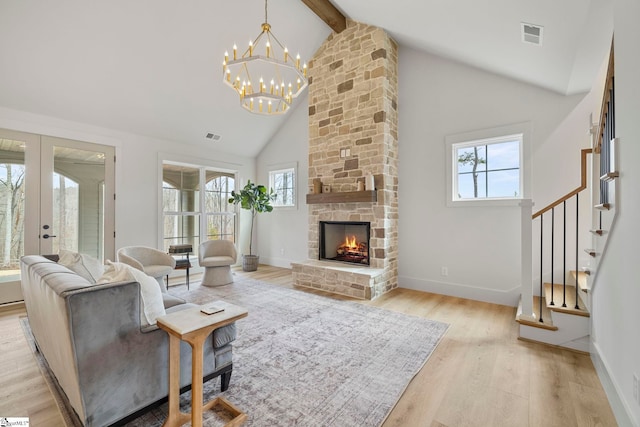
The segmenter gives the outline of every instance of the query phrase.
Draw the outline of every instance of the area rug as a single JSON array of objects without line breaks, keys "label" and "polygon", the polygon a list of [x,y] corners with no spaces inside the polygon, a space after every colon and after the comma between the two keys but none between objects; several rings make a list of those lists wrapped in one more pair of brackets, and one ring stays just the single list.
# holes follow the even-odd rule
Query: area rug
[{"label": "area rug", "polygon": [[[237,322],[239,336],[234,343],[234,368],[229,389],[220,394],[248,414],[247,426],[378,426],[382,424],[414,376],[426,362],[448,328],[446,324],[366,305],[277,286],[246,278],[237,278],[233,284],[212,288],[202,287],[193,282],[189,292],[184,285],[171,287],[169,292],[190,302],[201,304],[220,299],[248,308],[249,316]],[[167,407],[165,403],[133,421],[128,426],[160,426],[166,417]],[[220,379],[215,379],[205,384],[204,394],[207,401],[220,393]],[[218,414],[210,412],[205,415],[204,426],[213,427],[225,424]],[[190,392],[181,395],[181,410],[190,411]]]}]

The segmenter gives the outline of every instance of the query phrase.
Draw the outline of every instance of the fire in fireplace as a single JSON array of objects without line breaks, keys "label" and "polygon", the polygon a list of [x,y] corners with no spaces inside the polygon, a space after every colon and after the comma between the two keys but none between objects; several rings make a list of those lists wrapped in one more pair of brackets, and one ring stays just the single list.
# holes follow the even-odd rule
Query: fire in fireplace
[{"label": "fire in fireplace", "polygon": [[319,259],[339,261],[350,263],[369,265],[370,222],[351,222],[321,221],[319,224]]}]

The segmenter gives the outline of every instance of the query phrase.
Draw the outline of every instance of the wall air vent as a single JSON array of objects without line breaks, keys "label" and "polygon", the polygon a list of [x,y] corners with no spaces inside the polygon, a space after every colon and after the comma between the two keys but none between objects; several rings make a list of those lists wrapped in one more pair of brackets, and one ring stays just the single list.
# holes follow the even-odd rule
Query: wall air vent
[{"label": "wall air vent", "polygon": [[543,31],[543,27],[538,25],[521,22],[521,28],[522,42],[537,45],[539,46],[542,45]]},{"label": "wall air vent", "polygon": [[218,141],[221,139],[221,135],[216,134],[212,133],[207,133],[206,136],[207,139],[210,139],[214,141]]}]

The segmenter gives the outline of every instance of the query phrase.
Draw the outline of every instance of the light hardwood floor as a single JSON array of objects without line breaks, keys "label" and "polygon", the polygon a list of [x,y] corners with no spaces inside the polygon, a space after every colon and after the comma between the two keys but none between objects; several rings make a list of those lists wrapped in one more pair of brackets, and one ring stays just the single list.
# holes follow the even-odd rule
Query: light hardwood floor
[{"label": "light hardwood floor", "polygon": [[[514,308],[404,289],[395,289],[374,301],[361,303],[449,323],[450,328],[427,363],[411,382],[382,427],[392,427],[522,426],[567,427],[576,426],[617,426],[616,422],[589,356],[533,343],[518,341]],[[43,380],[19,325],[18,317],[25,314],[23,307],[0,311],[0,416],[30,416],[31,426],[57,426],[63,424],[52,396]],[[261,265],[257,272],[247,273],[236,268],[235,274],[293,288],[290,270]],[[347,297],[329,296],[340,299]]]}]

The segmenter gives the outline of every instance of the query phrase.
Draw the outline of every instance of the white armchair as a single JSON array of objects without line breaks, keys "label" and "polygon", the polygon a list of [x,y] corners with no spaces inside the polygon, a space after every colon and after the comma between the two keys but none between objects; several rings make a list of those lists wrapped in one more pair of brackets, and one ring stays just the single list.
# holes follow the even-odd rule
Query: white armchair
[{"label": "white armchair", "polygon": [[154,248],[142,246],[131,246],[120,248],[117,252],[117,259],[118,261],[129,265],[141,271],[157,280],[163,292],[166,292],[166,286],[164,283],[164,277],[168,275],[175,268],[176,260],[170,255]]},{"label": "white armchair", "polygon": [[228,284],[233,282],[233,277],[229,266],[236,264],[237,254],[235,246],[233,242],[226,240],[208,240],[200,244],[199,249],[199,266],[206,267],[201,284],[205,286],[218,286]]}]

